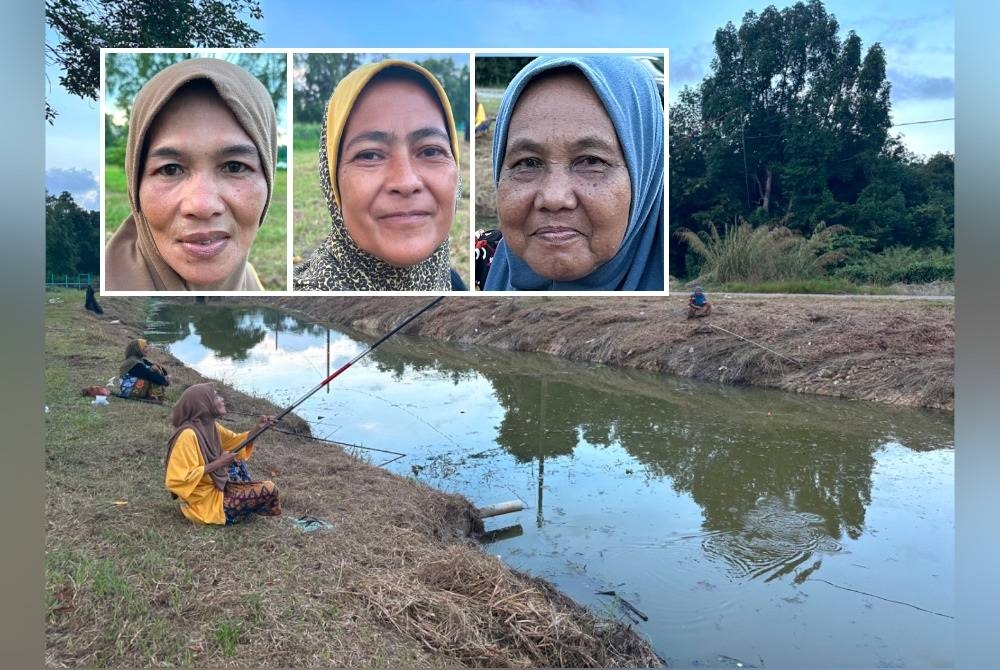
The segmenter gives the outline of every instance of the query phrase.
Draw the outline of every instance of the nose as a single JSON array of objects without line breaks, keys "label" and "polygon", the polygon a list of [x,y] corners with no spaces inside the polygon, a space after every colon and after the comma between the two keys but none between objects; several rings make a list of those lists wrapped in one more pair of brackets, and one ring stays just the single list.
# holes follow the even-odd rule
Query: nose
[{"label": "nose", "polygon": [[181,212],[183,216],[199,219],[208,219],[223,213],[226,207],[217,180],[213,174],[199,171],[192,173],[184,182],[181,203]]},{"label": "nose", "polygon": [[387,189],[391,192],[407,196],[419,192],[423,186],[422,178],[416,169],[412,159],[406,152],[397,152],[389,160],[387,166],[388,173],[386,183]]},{"label": "nose", "polygon": [[574,209],[577,205],[577,197],[572,179],[567,170],[557,169],[548,169],[537,182],[538,186],[534,201],[535,209],[546,211],[556,211],[564,209]]}]

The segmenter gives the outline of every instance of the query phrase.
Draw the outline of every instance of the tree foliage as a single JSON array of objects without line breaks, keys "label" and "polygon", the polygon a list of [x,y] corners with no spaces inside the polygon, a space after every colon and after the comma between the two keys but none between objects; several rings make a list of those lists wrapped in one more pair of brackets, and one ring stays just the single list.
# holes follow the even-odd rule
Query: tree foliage
[{"label": "tree foliage", "polygon": [[[361,65],[386,59],[386,54],[321,53],[295,54],[294,61],[295,78],[294,83],[295,122],[321,123],[329,99],[340,80]],[[470,76],[468,64],[460,66],[450,57],[428,58],[415,61],[433,74],[441,84],[449,98],[456,124],[468,126],[469,116],[469,97],[468,93]]]},{"label": "tree foliage", "polygon": [[476,87],[496,87],[505,88],[517,73],[526,65],[534,59],[533,57],[484,56],[476,59]]},{"label": "tree foliage", "polygon": [[[68,92],[78,97],[96,100],[99,92],[100,52],[101,47],[133,48],[138,47],[184,48],[191,47],[252,47],[261,40],[262,34],[248,23],[248,19],[259,21],[263,18],[259,0],[46,0],[46,23],[58,36],[58,41],[46,44],[47,59],[60,68],[59,84]],[[46,102],[46,118],[51,122],[57,114]]]},{"label": "tree foliage", "polygon": [[99,231],[99,212],[85,210],[76,203],[70,193],[64,191],[58,196],[46,194],[46,273],[64,275],[74,275],[78,273],[99,273]]},{"label": "tree foliage", "polygon": [[[129,114],[135,97],[144,84],[162,69],[174,64],[197,56],[193,52],[145,53],[107,53],[105,67],[105,93],[107,99]],[[286,60],[283,54],[247,53],[226,53],[221,58],[245,69],[261,82],[270,95],[275,108],[286,95]]]},{"label": "tree foliage", "polygon": [[[890,85],[886,77],[886,54],[877,42],[865,50],[860,37],[851,30],[842,40],[836,18],[827,12],[821,0],[810,0],[779,10],[772,6],[759,13],[747,11],[739,27],[730,23],[716,31],[711,72],[697,88],[684,88],[670,111],[670,214],[672,235],[671,266],[674,275],[696,275],[704,259],[692,251],[693,239],[711,240],[711,221],[745,220],[752,227],[785,228],[807,236],[819,225],[848,229],[859,243],[856,248],[877,251],[897,244],[951,248],[953,213],[953,157],[941,155],[922,163],[907,153],[890,133]],[[682,227],[692,235],[676,235]]]}]

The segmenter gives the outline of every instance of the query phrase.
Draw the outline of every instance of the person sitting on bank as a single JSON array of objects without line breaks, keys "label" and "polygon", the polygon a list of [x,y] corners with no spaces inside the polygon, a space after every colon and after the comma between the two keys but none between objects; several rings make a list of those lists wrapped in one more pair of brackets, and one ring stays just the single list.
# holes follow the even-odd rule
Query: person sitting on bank
[{"label": "person sitting on bank", "polygon": [[[257,514],[265,516],[278,516],[282,514],[276,485],[270,480],[253,481],[245,464],[254,452],[254,442],[249,443],[237,452],[232,451],[249,436],[249,432],[235,433],[215,421],[226,413],[225,402],[212,383],[194,384],[184,391],[173,410],[172,421],[177,430],[169,440],[165,464],[165,486],[180,503],[180,512],[193,523],[231,525]],[[254,433],[275,422],[271,416],[261,416],[255,427]]]},{"label": "person sitting on bank", "polygon": [[704,317],[711,314],[712,306],[703,290],[702,286],[696,286],[689,299],[688,306],[688,318]]},{"label": "person sitting on bank", "polygon": [[148,400],[153,402],[162,403],[165,399],[165,387],[169,386],[171,381],[166,368],[148,360],[149,346],[146,340],[140,338],[129,342],[125,352],[125,360],[119,371],[120,377],[119,396],[128,399]]}]

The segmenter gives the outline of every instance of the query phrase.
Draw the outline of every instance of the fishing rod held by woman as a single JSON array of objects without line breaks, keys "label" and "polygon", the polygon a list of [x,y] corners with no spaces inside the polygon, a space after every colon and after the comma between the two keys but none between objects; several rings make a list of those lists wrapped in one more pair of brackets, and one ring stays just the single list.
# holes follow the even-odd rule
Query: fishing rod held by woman
[{"label": "fishing rod held by woman", "polygon": [[[246,465],[254,450],[254,442],[247,443],[238,453],[232,451],[249,436],[251,431],[236,434],[215,421],[226,413],[225,402],[212,383],[195,384],[184,391],[173,410],[172,419],[176,431],[169,441],[165,464],[165,486],[180,503],[180,512],[195,523],[231,525],[254,515],[277,516],[282,514],[276,485],[270,480],[256,481],[251,478]],[[261,416],[253,432],[261,431],[275,422],[271,416]]]},{"label": "fishing rod held by woman", "polygon": [[497,117],[493,143],[493,172],[502,237],[486,278],[485,290],[564,290],[569,291],[664,290],[664,140],[662,103],[652,78],[634,59],[623,55],[596,54],[583,56],[541,56],[524,67],[506,88]]},{"label": "fishing rod held by woman", "polygon": [[459,142],[451,106],[443,87],[429,71],[410,61],[385,60],[360,66],[339,82],[328,103],[322,128],[319,155],[321,185],[331,219],[330,232],[314,253],[295,269],[293,287],[295,291],[383,291],[466,290],[464,283],[450,265],[449,235],[460,198]]},{"label": "fishing rod held by woman", "polygon": [[181,61],[160,71],[145,84],[135,99],[130,118],[125,168],[131,213],[107,244],[105,263],[105,289],[136,291],[260,291],[264,289],[248,257],[259,228],[265,219],[274,188],[274,173],[277,154],[276,114],[270,94],[258,80],[243,68],[219,59],[200,58]]}]

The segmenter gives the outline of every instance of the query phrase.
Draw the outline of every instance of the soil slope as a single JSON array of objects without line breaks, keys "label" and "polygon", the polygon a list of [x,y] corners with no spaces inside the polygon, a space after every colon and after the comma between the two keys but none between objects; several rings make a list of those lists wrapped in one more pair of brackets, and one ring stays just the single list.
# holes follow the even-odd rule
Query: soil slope
[{"label": "soil slope", "polygon": [[[911,406],[952,410],[954,406],[954,303],[934,300],[902,300],[808,296],[754,297],[734,295],[711,295],[716,308],[708,318],[686,319],[686,295],[639,297],[481,297],[448,298],[407,327],[406,333],[462,343],[486,345],[511,350],[543,352],[573,360],[598,362],[724,383],[766,386],[791,391]],[[300,311],[320,322],[347,325],[369,333],[383,333],[430,300],[422,297],[295,297],[271,298],[269,302]]]}]

